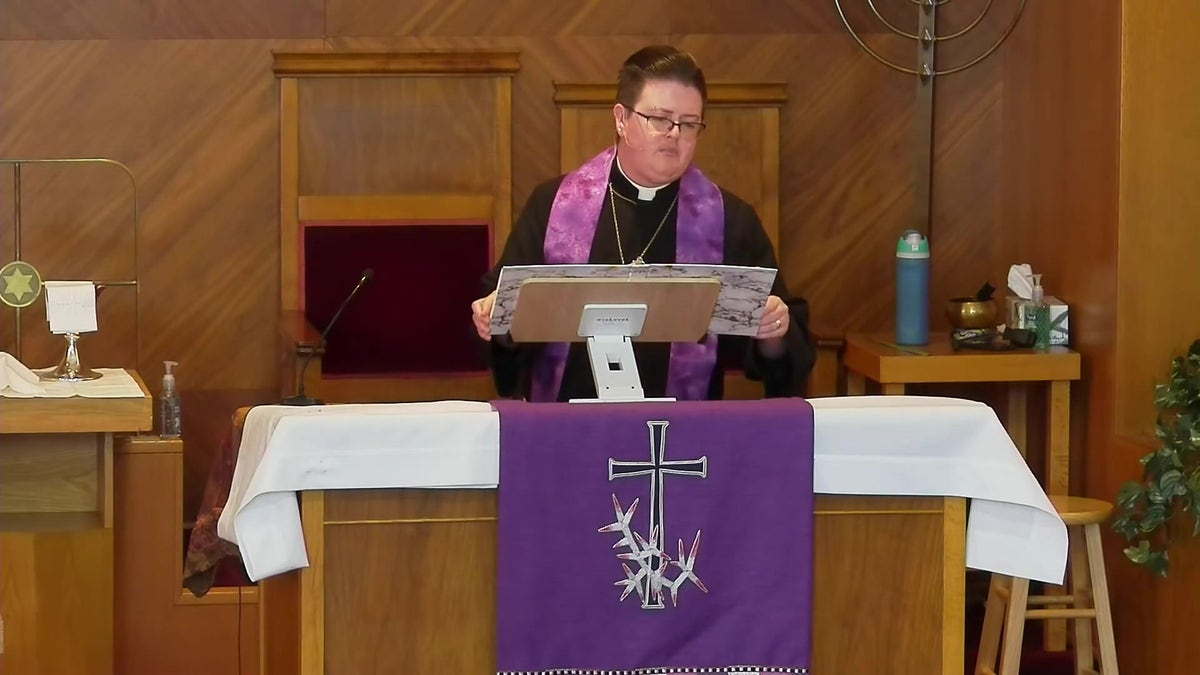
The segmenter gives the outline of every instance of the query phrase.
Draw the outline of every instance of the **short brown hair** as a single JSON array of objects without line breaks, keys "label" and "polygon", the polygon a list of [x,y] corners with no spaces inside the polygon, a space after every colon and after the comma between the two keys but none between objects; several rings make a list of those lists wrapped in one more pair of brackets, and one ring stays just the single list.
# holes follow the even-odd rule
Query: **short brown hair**
[{"label": "short brown hair", "polygon": [[691,54],[667,45],[653,45],[642,48],[625,61],[618,74],[616,102],[631,110],[639,99],[646,83],[652,80],[664,80],[676,82],[697,89],[701,95],[702,102],[707,102],[707,88],[704,74]]}]

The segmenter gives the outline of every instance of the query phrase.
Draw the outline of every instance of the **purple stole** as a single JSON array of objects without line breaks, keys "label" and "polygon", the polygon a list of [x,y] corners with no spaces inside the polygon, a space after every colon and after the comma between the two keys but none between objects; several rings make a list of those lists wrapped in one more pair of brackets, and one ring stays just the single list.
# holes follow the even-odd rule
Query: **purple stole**
[{"label": "purple stole", "polygon": [[[544,244],[545,264],[583,264],[588,262],[616,151],[613,145],[563,178],[551,208]],[[681,178],[676,225],[676,263],[723,263],[724,239],[724,206],[720,189],[693,166],[689,166]],[[717,337],[709,333],[701,343],[671,343],[666,395],[681,400],[705,400],[717,357]],[[552,402],[557,401],[569,348],[569,343],[549,343],[534,364],[531,398],[533,402]]]}]

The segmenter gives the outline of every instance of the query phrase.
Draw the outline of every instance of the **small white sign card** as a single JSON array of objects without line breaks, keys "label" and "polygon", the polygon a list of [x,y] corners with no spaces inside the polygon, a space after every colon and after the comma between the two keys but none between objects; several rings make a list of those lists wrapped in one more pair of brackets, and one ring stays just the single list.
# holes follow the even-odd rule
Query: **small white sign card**
[{"label": "small white sign card", "polygon": [[51,334],[84,333],[97,331],[96,295],[94,283],[89,281],[44,281],[46,296],[45,300],[47,320]]},{"label": "small white sign card", "polygon": [[708,332],[719,335],[735,335],[754,336],[757,332],[766,301],[778,270],[770,268],[708,264],[664,264],[618,265],[568,264],[564,265],[544,265],[510,266],[502,268],[497,285],[497,296],[491,315],[491,334],[501,336],[510,330],[521,283],[530,278],[719,278],[722,284]]}]

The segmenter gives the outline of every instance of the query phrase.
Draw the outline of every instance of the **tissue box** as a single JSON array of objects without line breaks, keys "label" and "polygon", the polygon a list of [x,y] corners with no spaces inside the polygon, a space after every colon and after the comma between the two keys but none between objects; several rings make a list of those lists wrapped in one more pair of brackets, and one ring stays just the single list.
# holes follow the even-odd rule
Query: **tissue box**
[{"label": "tissue box", "polygon": [[[1052,327],[1050,338],[1050,345],[1069,346],[1069,308],[1067,304],[1054,296],[1048,296],[1044,298],[1050,307],[1049,315]],[[1015,296],[1008,296],[1006,300],[1006,325],[1013,328],[1023,329],[1027,328],[1032,329],[1032,321],[1027,319],[1025,308],[1029,301]]]}]

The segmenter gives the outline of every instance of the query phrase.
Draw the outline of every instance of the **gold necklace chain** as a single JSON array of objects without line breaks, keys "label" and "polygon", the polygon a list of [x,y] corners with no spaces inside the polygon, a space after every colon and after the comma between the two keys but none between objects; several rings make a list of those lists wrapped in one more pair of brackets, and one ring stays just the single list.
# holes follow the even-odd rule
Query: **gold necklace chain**
[{"label": "gold necklace chain", "polygon": [[[632,264],[644,264],[644,257],[655,240],[662,230],[674,207],[678,199],[678,192],[673,199],[657,228],[640,254],[634,260]],[[620,262],[622,265],[626,264],[621,241],[615,203],[615,198],[616,192],[610,183],[609,187],[610,197],[610,202]]]}]

